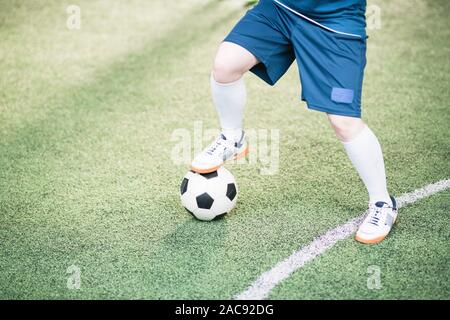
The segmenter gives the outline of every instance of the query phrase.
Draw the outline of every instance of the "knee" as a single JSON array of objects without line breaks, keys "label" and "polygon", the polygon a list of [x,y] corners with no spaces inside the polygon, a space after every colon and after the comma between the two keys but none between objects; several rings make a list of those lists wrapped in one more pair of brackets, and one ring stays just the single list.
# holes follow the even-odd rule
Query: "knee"
[{"label": "knee", "polygon": [[230,83],[235,81],[241,78],[246,71],[246,70],[235,65],[230,61],[223,57],[216,57],[213,68],[212,72],[215,80],[220,83]]},{"label": "knee", "polygon": [[350,117],[333,115],[328,115],[328,117],[337,137],[342,141],[347,142],[353,139],[364,129],[365,125],[363,121],[359,118]]},{"label": "knee", "polygon": [[218,82],[223,83],[228,83],[233,82],[239,79],[258,62],[257,58],[249,51],[241,46],[230,42],[223,41],[220,46],[214,61],[213,72],[214,79]]}]

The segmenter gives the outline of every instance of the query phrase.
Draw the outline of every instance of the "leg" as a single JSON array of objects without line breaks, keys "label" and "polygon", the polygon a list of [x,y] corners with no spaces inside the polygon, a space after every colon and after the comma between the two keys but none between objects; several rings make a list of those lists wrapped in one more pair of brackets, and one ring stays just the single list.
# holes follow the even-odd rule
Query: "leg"
[{"label": "leg", "polygon": [[393,224],[397,218],[397,208],[395,199],[390,197],[387,190],[385,168],[381,148],[377,138],[371,130],[359,118],[331,115],[327,115],[335,131],[337,136],[343,143],[349,157],[358,172],[366,187],[369,193],[370,199],[368,212],[364,220],[360,226],[356,234],[355,239],[360,242],[367,244],[375,244],[383,240],[389,233]]},{"label": "leg", "polygon": [[213,76],[216,81],[224,84],[234,82],[240,79],[242,75],[258,63],[257,59],[254,55],[244,48],[234,43],[225,41],[220,45],[214,61],[213,72]]},{"label": "leg", "polygon": [[342,37],[300,20],[301,28],[294,29],[292,38],[302,80],[302,95],[310,109],[326,112],[337,137],[341,140],[350,159],[367,188],[370,197],[369,210],[356,235],[356,240],[365,243],[376,243],[383,240],[390,231],[397,216],[395,200],[389,196],[386,185],[386,177],[383,157],[380,145],[376,137],[360,118],[361,112],[361,96],[365,62],[366,42],[363,34],[361,38],[355,37]]},{"label": "leg", "polygon": [[242,121],[244,109],[246,102],[246,90],[242,76],[255,65],[259,62],[254,55],[244,48],[236,44],[229,42],[223,42],[220,46],[214,62],[214,65],[211,77],[211,87],[213,100],[218,113],[223,134],[231,139],[235,140],[240,138],[242,131]]},{"label": "leg", "polygon": [[246,102],[246,89],[242,78],[243,74],[252,68],[258,61],[253,54],[244,48],[236,44],[229,42],[223,42],[220,46],[214,62],[214,65],[211,76],[211,88],[212,96],[219,118],[222,132],[219,138],[200,154],[196,156],[191,165],[192,170],[199,173],[208,173],[217,170],[226,160],[234,158],[239,158],[247,155],[248,151],[242,126],[244,109]]},{"label": "leg", "polygon": [[191,165],[191,170],[200,173],[207,173],[215,171],[228,160],[237,159],[247,154],[248,150],[242,124],[244,108],[246,103],[246,92],[244,82],[242,78],[243,74],[250,70],[269,84],[273,85],[284,74],[295,58],[292,49],[290,41],[281,31],[274,28],[274,24],[281,24],[278,9],[272,1],[261,1],[238,22],[220,46],[214,62],[211,78],[211,88],[213,100],[219,116],[222,132],[220,136],[202,152],[195,157]]},{"label": "leg", "polygon": [[384,162],[381,148],[377,138],[374,134],[360,118],[334,115],[328,114],[328,118],[337,136],[342,142],[350,159],[358,172],[368,191],[371,203],[384,202],[391,206],[392,204],[386,185],[386,178]]},{"label": "leg", "polygon": [[388,235],[391,230],[392,226],[397,219],[397,205],[394,198],[390,197],[386,185],[386,174],[384,168],[383,156],[380,145],[377,138],[369,128],[358,118],[328,115],[332,126],[338,137],[343,143],[349,157],[358,172],[366,187],[370,197],[369,209],[365,218],[359,227],[355,237],[357,241],[367,244],[374,244],[380,242]]}]

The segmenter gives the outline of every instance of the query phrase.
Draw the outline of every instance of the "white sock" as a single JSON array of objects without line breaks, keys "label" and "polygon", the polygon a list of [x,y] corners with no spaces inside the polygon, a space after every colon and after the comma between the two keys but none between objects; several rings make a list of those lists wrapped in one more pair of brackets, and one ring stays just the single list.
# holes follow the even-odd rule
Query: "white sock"
[{"label": "white sock", "polygon": [[343,142],[345,148],[349,158],[358,172],[368,191],[371,203],[382,201],[392,205],[392,203],[387,190],[385,168],[381,147],[377,138],[367,125],[359,135],[350,142]]},{"label": "white sock", "polygon": [[212,97],[218,113],[223,134],[228,138],[238,141],[241,137],[242,131],[243,113],[247,98],[245,85],[242,78],[230,83],[220,83],[215,80],[213,75],[211,73],[211,87]]}]

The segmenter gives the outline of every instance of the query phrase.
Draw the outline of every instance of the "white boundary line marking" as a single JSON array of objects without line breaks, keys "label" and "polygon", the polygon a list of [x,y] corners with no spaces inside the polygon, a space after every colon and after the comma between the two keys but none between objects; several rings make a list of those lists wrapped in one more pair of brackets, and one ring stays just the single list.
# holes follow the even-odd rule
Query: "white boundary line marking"
[{"label": "white boundary line marking", "polygon": [[[338,226],[315,238],[312,242],[296,251],[290,256],[259,276],[246,290],[234,297],[237,300],[261,300],[267,298],[272,289],[298,269],[302,268],[304,265],[334,246],[340,240],[346,239],[356,232],[366,213],[366,211],[358,217],[350,220],[343,224]],[[405,206],[444,190],[450,188],[450,179],[445,179],[402,195],[396,198],[397,202],[398,208]]]}]

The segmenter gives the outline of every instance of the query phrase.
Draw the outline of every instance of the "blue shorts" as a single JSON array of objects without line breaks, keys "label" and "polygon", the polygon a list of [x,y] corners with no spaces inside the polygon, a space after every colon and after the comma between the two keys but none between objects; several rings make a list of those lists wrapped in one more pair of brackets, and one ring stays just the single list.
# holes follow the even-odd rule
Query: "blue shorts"
[{"label": "blue shorts", "polygon": [[308,108],[332,114],[356,117],[361,117],[361,97],[363,77],[366,60],[366,36],[336,32],[307,19],[270,0],[260,0],[256,6],[248,11],[224,40],[242,46],[254,55],[261,62],[250,70],[270,85],[274,85],[286,72],[294,60],[297,60],[300,75],[302,91],[301,99],[307,102]]}]

